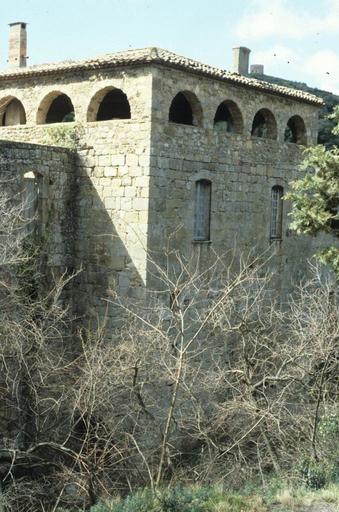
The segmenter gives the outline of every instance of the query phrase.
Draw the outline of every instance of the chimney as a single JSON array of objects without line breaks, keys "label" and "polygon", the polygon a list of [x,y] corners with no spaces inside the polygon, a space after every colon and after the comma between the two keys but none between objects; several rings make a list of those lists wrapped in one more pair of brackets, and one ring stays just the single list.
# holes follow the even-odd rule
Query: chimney
[{"label": "chimney", "polygon": [[25,67],[27,59],[27,40],[26,23],[20,22],[10,23],[9,46],[9,53],[8,62],[10,67]]},{"label": "chimney", "polygon": [[250,68],[250,72],[251,74],[264,75],[264,65],[260,64],[252,64]]},{"label": "chimney", "polygon": [[233,55],[233,72],[243,75],[248,75],[249,69],[249,55],[251,51],[251,50],[245,47],[236,47],[232,49]]}]

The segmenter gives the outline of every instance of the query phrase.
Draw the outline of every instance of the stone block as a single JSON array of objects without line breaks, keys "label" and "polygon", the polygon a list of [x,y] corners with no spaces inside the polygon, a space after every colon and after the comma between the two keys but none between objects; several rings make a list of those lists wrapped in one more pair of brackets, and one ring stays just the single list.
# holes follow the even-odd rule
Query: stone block
[{"label": "stone block", "polygon": [[104,176],[107,177],[113,177],[117,176],[117,168],[115,167],[105,167],[104,170]]},{"label": "stone block", "polygon": [[133,203],[132,201],[133,208],[134,210],[139,211],[147,210],[148,208],[148,199],[144,198],[133,198]]},{"label": "stone block", "polygon": [[113,166],[124,166],[125,164],[125,155],[121,154],[122,155],[112,155],[111,158],[110,164]]}]

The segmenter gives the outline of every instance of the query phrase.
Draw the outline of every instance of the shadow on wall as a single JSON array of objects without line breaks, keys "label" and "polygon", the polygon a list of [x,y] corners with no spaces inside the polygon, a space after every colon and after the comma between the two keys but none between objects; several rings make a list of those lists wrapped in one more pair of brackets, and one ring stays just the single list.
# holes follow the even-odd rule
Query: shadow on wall
[{"label": "shadow on wall", "polygon": [[35,214],[39,225],[37,229],[38,236],[42,235],[43,245],[42,249],[45,256],[48,277],[50,272],[56,275],[66,272],[81,270],[71,283],[67,292],[67,297],[71,296],[73,311],[80,324],[90,324],[94,327],[105,319],[108,327],[116,323],[120,315],[105,299],[112,298],[112,291],[119,291],[125,295],[143,290],[143,281],[126,247],[118,233],[110,214],[82,166],[75,165],[73,153],[66,149],[30,144],[0,141],[0,182],[3,190],[16,201],[28,199],[27,213],[31,218]]},{"label": "shadow on wall", "polygon": [[80,268],[82,272],[76,277],[74,285],[75,313],[79,319],[83,319],[86,324],[90,324],[94,329],[98,323],[106,322],[107,331],[118,324],[122,312],[107,301],[112,299],[113,293],[117,292],[122,295],[139,295],[143,293],[145,284],[126,246],[121,238],[110,214],[114,207],[112,198],[112,209],[107,208],[99,195],[86,171],[81,165],[77,165],[77,181],[76,194],[70,208],[74,209],[75,226],[74,247],[74,258],[75,268]]}]

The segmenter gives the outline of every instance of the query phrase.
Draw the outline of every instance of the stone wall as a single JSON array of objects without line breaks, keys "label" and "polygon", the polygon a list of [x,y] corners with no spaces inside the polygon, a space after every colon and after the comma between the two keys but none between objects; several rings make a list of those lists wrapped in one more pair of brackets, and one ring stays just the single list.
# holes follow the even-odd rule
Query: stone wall
[{"label": "stone wall", "polygon": [[75,197],[74,174],[74,157],[73,153],[63,148],[43,146],[4,141],[0,140],[0,177],[2,192],[15,199],[19,197],[25,200],[25,175],[36,175],[39,183],[39,198],[38,219],[43,249],[47,256],[46,262],[50,270],[57,273],[61,273],[66,269],[74,269],[74,224],[75,212],[71,206]]},{"label": "stone wall", "polygon": [[[140,296],[142,286],[146,285],[146,262],[148,227],[149,170],[152,90],[152,76],[149,70],[139,68],[128,70],[97,71],[93,76],[93,71],[66,77],[56,86],[55,77],[24,80],[13,88],[10,84],[2,84],[1,88],[6,90],[6,94],[17,97],[24,105],[27,117],[27,125],[0,127],[0,135],[11,140],[32,141],[43,144],[54,140],[50,133],[65,129],[70,132],[79,129],[81,135],[74,170],[77,190],[72,207],[76,213],[75,267],[82,270],[77,281],[77,313],[88,318],[103,318],[106,314],[108,297],[111,289],[118,289],[123,294],[132,293]],[[86,122],[92,98],[100,91],[108,87],[120,88],[126,93],[131,107],[131,119],[94,122]],[[37,124],[40,105],[44,104],[44,99],[57,90],[71,97],[75,110],[75,119],[80,124],[66,123],[47,125]]]},{"label": "stone wall", "polygon": [[[178,230],[174,243],[185,253],[196,252],[205,264],[213,251],[220,253],[234,248],[247,254],[250,250],[267,253],[273,249],[278,288],[288,290],[291,282],[301,276],[307,259],[313,252],[311,239],[293,237],[288,228],[288,204],[284,206],[283,242],[270,242],[269,236],[271,188],[276,184],[286,188],[288,182],[295,177],[303,148],[283,141],[287,121],[293,115],[299,115],[305,122],[308,145],[317,140],[318,107],[291,99],[160,66],[153,66],[77,72],[60,78],[52,74],[37,78],[23,78],[13,82],[1,82],[0,95],[19,98],[25,108],[28,125],[0,127],[0,136],[5,139],[45,144],[50,138],[49,132],[80,130],[80,139],[72,173],[74,179],[73,194],[68,206],[74,228],[73,261],[75,268],[82,269],[76,284],[76,312],[87,320],[107,317],[109,321],[114,319],[113,309],[107,303],[112,289],[126,295],[142,296],[145,286],[151,285],[148,255],[154,256],[162,264],[166,264],[161,253],[173,231]],[[131,109],[131,118],[97,122],[87,122],[93,99],[98,92],[109,87],[121,88],[127,95]],[[211,241],[207,244],[193,242],[195,183],[198,179],[210,179],[212,184]],[[168,116],[172,99],[181,90],[195,95],[200,104],[200,126],[188,126],[169,123]],[[67,94],[73,102],[77,124],[68,123],[40,125],[47,98],[55,97],[57,91]],[[243,117],[243,133],[216,132],[213,123],[218,105],[226,99],[237,103]],[[250,136],[255,112],[262,108],[270,109],[277,122],[277,141]],[[55,251],[51,247],[51,258]]]},{"label": "stone wall", "polygon": [[[214,252],[221,254],[232,249],[245,255],[254,252],[268,258],[273,252],[271,264],[276,275],[275,287],[282,291],[290,291],[292,282],[298,281],[305,272],[306,261],[314,252],[314,241],[308,237],[295,237],[288,228],[288,214],[290,206],[286,201],[283,211],[283,232],[282,241],[270,241],[271,191],[273,186],[278,185],[287,190],[289,182],[297,176],[304,147],[296,144],[283,142],[284,132],[288,119],[295,114],[300,115],[306,123],[308,143],[316,141],[317,127],[317,110],[312,106],[276,96],[261,93],[215,81],[204,79],[177,71],[160,68],[154,71],[153,115],[151,153],[149,224],[149,248],[158,249],[167,245],[167,239],[180,226],[173,240],[175,247],[187,254],[193,253],[207,262]],[[195,184],[200,178],[212,181],[211,228],[210,242],[199,242],[193,240],[195,212]],[[195,94],[202,106],[203,116],[200,126],[186,126],[168,122],[168,113],[172,100],[179,91],[189,91]],[[239,106],[244,122],[244,132],[240,134],[215,131],[213,121],[218,105],[225,100],[232,100]],[[256,112],[262,108],[269,108],[277,120],[278,136],[277,141],[251,136],[252,121]],[[158,257],[165,264],[164,258]]]}]

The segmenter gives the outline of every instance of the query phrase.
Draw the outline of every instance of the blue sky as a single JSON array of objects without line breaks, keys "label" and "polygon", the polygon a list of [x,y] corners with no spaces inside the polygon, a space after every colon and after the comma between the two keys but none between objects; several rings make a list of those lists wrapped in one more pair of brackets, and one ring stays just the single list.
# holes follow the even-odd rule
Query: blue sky
[{"label": "blue sky", "polygon": [[222,68],[231,69],[231,46],[247,46],[252,49],[251,62],[265,64],[265,73],[306,82],[310,85],[324,88],[339,94],[339,0],[52,0],[5,0],[7,7],[2,9],[0,29],[0,68],[6,68],[8,28],[7,24],[14,21],[28,22],[28,45],[29,65],[59,60],[83,58],[130,48],[139,48],[147,46],[159,46]]}]

